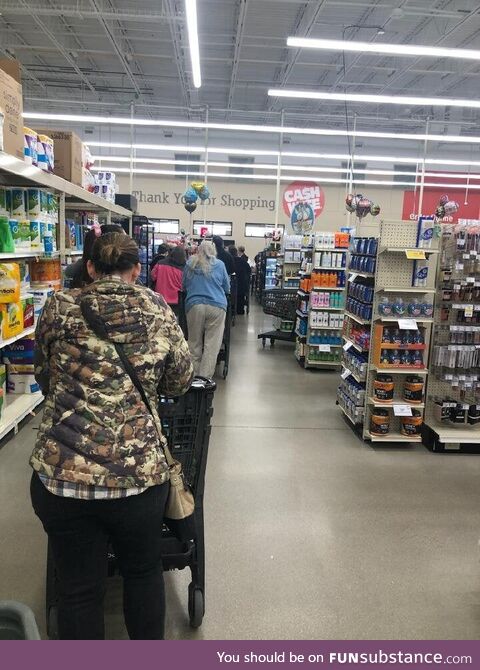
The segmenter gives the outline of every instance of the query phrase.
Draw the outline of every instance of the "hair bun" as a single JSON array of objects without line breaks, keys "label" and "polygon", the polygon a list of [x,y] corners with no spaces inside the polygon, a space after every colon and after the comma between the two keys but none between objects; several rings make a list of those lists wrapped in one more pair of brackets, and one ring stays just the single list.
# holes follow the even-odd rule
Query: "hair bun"
[{"label": "hair bun", "polygon": [[98,238],[94,245],[92,252],[92,260],[97,271],[102,274],[111,274],[115,272],[123,272],[131,269],[139,263],[139,251],[135,242],[123,233],[108,233]]},{"label": "hair bun", "polygon": [[104,245],[100,252],[100,261],[106,266],[111,267],[115,267],[121,255],[121,250],[113,243]]}]

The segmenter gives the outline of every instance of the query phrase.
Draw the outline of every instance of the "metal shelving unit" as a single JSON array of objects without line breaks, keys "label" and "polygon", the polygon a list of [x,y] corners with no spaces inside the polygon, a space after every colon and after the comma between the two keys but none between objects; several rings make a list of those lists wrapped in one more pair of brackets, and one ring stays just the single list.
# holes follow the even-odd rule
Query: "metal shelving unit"
[{"label": "metal shelving unit", "polygon": [[[401,419],[392,412],[390,418],[390,429],[387,435],[377,435],[370,432],[372,412],[375,408],[393,409],[399,405],[422,411],[426,408],[424,403],[410,403],[398,397],[406,375],[420,376],[426,380],[428,375],[427,366],[433,318],[422,316],[415,318],[408,315],[400,316],[381,316],[379,310],[379,305],[386,294],[394,294],[407,300],[422,295],[431,296],[435,293],[436,261],[438,250],[438,239],[433,239],[431,249],[422,249],[425,253],[425,258],[430,258],[428,275],[425,286],[412,287],[413,260],[406,257],[405,249],[416,249],[417,222],[381,222],[375,273],[361,272],[349,268],[349,283],[358,277],[373,279],[373,292],[372,319],[363,319],[350,312],[345,312],[347,327],[350,320],[355,324],[370,327],[370,341],[365,382],[365,399],[362,408],[364,415],[362,434],[363,439],[375,442],[393,443],[398,442],[421,442],[421,435],[404,435],[401,431]],[[398,324],[403,318],[413,319],[413,323],[420,325],[425,338],[425,347],[415,347],[423,350],[425,367],[403,366],[383,366],[376,363],[374,357],[376,351],[374,342],[375,328],[378,324]],[[390,403],[376,402],[374,395],[374,380],[377,373],[391,374],[395,380],[395,399]],[[366,348],[359,345],[344,332],[345,350],[354,347],[360,354],[368,352]],[[348,370],[357,383],[363,384],[361,377],[350,372],[349,368],[344,364],[345,375]],[[362,425],[359,421],[355,425]],[[344,413],[348,414],[342,406]]]}]

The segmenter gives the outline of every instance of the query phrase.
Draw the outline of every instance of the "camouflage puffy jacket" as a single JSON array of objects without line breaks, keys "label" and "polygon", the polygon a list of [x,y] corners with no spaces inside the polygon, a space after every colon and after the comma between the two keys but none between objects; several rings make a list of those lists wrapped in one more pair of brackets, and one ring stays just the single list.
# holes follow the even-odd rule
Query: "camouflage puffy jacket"
[{"label": "camouflage puffy jacket", "polygon": [[35,471],[50,478],[89,485],[126,488],[150,486],[162,483],[168,479],[168,470],[159,438],[161,426],[158,416],[152,417],[122,365],[113,344],[97,337],[86,323],[81,313],[80,300],[85,301],[93,316],[104,321],[110,339],[121,345],[135,369],[153,408],[157,407],[157,389],[162,394],[176,396],[185,393],[190,385],[193,373],[189,350],[173,313],[160,296],[146,288],[126,283],[116,278],[106,277],[83,289],[58,292],[48,300],[36,328],[36,377],[46,397],[44,415],[30,463]]}]

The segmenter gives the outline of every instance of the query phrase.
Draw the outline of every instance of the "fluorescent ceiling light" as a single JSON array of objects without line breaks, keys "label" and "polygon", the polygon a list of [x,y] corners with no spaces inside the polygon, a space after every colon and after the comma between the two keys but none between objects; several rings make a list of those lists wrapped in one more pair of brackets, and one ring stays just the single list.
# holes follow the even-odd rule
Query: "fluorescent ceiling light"
[{"label": "fluorescent ceiling light", "polygon": [[[274,182],[278,179],[276,174],[264,175],[252,175],[225,173],[210,173],[209,178],[230,179],[237,179],[271,181]],[[420,185],[420,182],[404,182],[381,180],[355,180],[355,186],[367,185],[386,186],[406,186],[412,188]],[[156,175],[187,176],[192,174],[186,171],[166,170],[161,170],[142,168],[134,168],[131,174]],[[480,190],[480,185],[462,184],[426,183],[425,186],[436,188],[452,188],[453,185],[456,189],[463,188],[473,190]],[[293,174],[291,175],[282,175],[279,181],[311,180],[311,175],[306,176],[302,175]],[[94,170],[111,171],[118,173],[130,174],[130,168],[119,168],[116,166],[106,166],[101,168],[93,168]],[[322,178],[322,184],[347,184],[351,181],[346,178],[337,178]]]},{"label": "fluorescent ceiling light", "polygon": [[396,44],[338,40],[289,37],[286,44],[291,47],[319,49],[333,51],[347,51],[384,54],[389,55],[414,56],[428,56],[436,58],[451,58],[473,60],[480,60],[480,51],[471,49],[463,49],[418,45]]},{"label": "fluorescent ceiling light", "polygon": [[480,100],[437,98],[397,95],[380,95],[349,93],[334,93],[314,91],[305,91],[282,89],[268,89],[268,95],[272,97],[278,97],[304,99],[310,99],[378,104],[394,104],[410,106],[446,106],[466,108],[480,108]]},{"label": "fluorescent ceiling light", "polygon": [[185,6],[190,55],[191,59],[193,84],[196,88],[200,88],[202,84],[201,76],[199,47],[196,0],[185,0]]},{"label": "fluorescent ceiling light", "polygon": [[480,144],[480,137],[452,135],[403,133],[315,128],[303,128],[299,127],[225,123],[143,119],[129,119],[125,117],[109,117],[90,115],[57,114],[30,112],[24,112],[22,116],[26,119],[34,119],[50,121],[71,122],[76,122],[88,124],[100,124],[154,127],[177,127],[244,132],[253,132],[300,135],[331,136],[382,139],[423,141],[433,141],[453,143],[465,143],[475,145]]}]

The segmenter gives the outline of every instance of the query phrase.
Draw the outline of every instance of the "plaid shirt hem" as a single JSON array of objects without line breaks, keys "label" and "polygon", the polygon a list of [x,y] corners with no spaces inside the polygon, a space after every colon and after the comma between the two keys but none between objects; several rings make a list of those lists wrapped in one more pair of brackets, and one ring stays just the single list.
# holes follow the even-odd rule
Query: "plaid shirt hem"
[{"label": "plaid shirt hem", "polygon": [[62,481],[47,477],[43,475],[39,475],[41,481],[48,491],[56,496],[86,500],[114,500],[141,494],[147,490],[147,487],[127,488],[123,488],[103,487],[87,485],[82,483],[77,483]]}]

